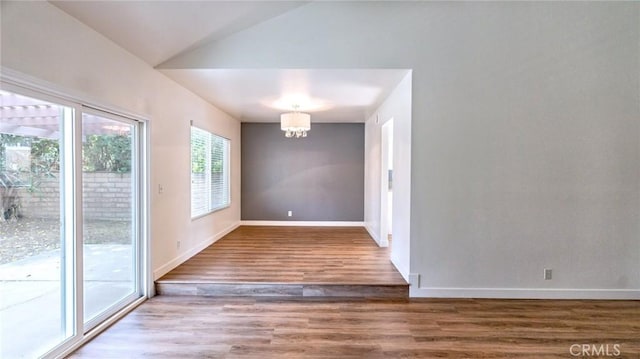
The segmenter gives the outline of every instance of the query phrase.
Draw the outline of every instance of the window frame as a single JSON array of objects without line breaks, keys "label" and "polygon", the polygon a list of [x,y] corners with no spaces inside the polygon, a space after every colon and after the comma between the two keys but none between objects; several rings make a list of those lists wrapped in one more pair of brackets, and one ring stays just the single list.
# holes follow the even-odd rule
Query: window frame
[{"label": "window frame", "polygon": [[[190,129],[190,215],[192,221],[209,215],[216,212],[229,208],[232,204],[231,189],[231,139],[198,126],[191,124]],[[194,194],[193,165],[193,129],[203,132],[208,136],[209,144],[206,153],[207,156],[206,161],[205,172],[206,180],[205,180],[207,191],[201,195],[206,195],[208,204],[205,212],[194,214],[193,205]],[[211,195],[211,164],[212,160],[210,146],[211,141],[216,138],[224,141],[223,164],[223,169],[222,173],[226,182],[226,203],[218,206],[212,206]]]}]

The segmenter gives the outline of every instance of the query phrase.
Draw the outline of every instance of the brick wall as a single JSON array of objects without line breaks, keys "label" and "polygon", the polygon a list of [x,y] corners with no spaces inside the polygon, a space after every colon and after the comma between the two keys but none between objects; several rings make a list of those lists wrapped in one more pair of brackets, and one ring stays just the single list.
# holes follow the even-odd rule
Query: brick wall
[{"label": "brick wall", "polygon": [[[129,173],[124,174],[107,172],[88,172],[83,174],[83,193],[84,213],[85,219],[126,220],[131,218],[131,177]],[[44,179],[37,189],[31,193],[25,189],[20,189],[21,210],[22,216],[33,218],[60,218],[60,205],[59,182],[58,174],[54,174],[56,178]]]}]

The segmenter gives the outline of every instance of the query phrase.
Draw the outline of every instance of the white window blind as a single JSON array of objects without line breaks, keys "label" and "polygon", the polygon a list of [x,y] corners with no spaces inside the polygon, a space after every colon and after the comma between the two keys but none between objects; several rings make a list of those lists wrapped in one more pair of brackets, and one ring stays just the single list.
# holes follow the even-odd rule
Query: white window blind
[{"label": "white window blind", "polygon": [[191,217],[194,218],[226,207],[230,205],[229,165],[230,147],[230,141],[227,139],[195,127],[191,127]]}]

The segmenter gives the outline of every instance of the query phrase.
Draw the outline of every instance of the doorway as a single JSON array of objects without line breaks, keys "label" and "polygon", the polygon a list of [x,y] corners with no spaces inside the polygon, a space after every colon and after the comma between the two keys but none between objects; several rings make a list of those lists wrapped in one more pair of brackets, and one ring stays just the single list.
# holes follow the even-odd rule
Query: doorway
[{"label": "doorway", "polygon": [[381,176],[380,197],[381,203],[380,216],[380,232],[379,236],[381,246],[385,247],[390,245],[393,231],[393,133],[394,119],[391,118],[381,126]]}]

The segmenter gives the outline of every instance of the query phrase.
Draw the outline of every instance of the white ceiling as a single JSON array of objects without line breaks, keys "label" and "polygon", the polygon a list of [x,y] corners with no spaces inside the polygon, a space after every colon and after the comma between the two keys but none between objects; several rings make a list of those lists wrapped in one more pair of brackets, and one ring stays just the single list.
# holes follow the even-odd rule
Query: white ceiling
[{"label": "white ceiling", "polygon": [[153,66],[157,65],[182,52],[204,43],[222,38],[293,9],[305,3],[300,1],[134,1],[80,1],[58,0],[51,3],[105,36]]},{"label": "white ceiling", "polygon": [[[255,70],[235,69],[158,69],[193,92],[241,121],[262,122],[278,122],[280,113],[290,110],[293,105],[299,105],[301,111],[312,113],[312,122],[363,122],[400,81],[408,71],[391,69],[332,70],[303,69],[297,70],[275,69]],[[299,1],[79,1],[59,0],[50,2],[154,67],[176,56],[242,31],[307,3]]]},{"label": "white ceiling", "polygon": [[163,69],[161,71],[213,104],[241,121],[250,122],[278,122],[280,113],[292,110],[294,105],[299,106],[299,110],[312,113],[312,122],[364,122],[366,118],[389,94],[406,74],[407,70],[384,69],[348,70],[306,69],[286,70],[282,69],[262,70],[232,69]]}]

